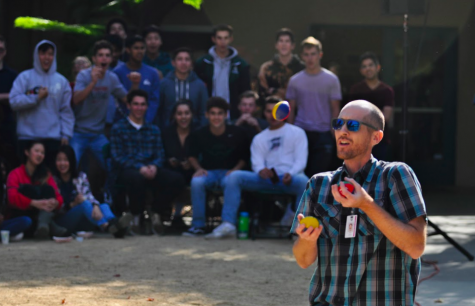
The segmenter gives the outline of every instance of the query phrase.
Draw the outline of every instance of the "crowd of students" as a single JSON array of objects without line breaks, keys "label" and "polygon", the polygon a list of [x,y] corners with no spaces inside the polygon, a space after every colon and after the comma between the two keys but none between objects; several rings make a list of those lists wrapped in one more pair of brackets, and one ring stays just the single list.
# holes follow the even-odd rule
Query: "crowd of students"
[{"label": "crowd of students", "polygon": [[[33,68],[17,74],[3,63],[7,48],[6,41],[0,36],[0,65],[1,141],[3,154],[14,148],[21,165],[10,172],[9,165],[17,163],[15,159],[2,159],[2,211],[0,229],[9,230],[12,240],[19,240],[25,235],[39,238],[60,237],[98,229],[122,238],[129,232],[138,233],[148,203],[154,231],[162,234],[164,220],[183,228],[178,197],[190,186],[193,216],[191,227],[183,231],[185,236],[219,238],[235,236],[238,210],[241,202],[241,191],[278,191],[294,195],[298,204],[309,177],[318,172],[329,170],[334,149],[330,120],[338,116],[342,95],[338,76],[320,65],[323,53],[322,44],[311,36],[301,43],[301,58],[294,53],[294,35],[290,29],[280,29],[276,35],[276,56],[261,66],[258,76],[258,88],[251,89],[250,66],[231,45],[233,38],[233,28],[227,25],[215,26],[212,36],[213,46],[206,55],[193,62],[192,49],[178,48],[171,55],[160,50],[162,41],[159,28],[152,25],[143,30],[143,36],[127,34],[127,23],[118,18],[108,22],[105,38],[96,42],[92,50],[92,64],[86,56],[77,57],[73,63],[73,79],[71,83],[56,71],[57,45],[47,40],[40,41],[33,52]],[[364,98],[373,102],[382,110],[389,121],[394,103],[394,94],[391,88],[378,79],[379,63],[375,54],[367,53],[361,57],[361,72],[365,79],[351,88],[351,99]],[[205,233],[206,192],[215,189],[223,190],[224,200],[220,225],[210,233]],[[103,188],[113,201],[113,207],[94,198],[86,173],[92,156],[107,175]],[[276,121],[272,116],[272,107],[282,99],[289,100],[292,111],[287,122]],[[289,205],[282,220],[290,227],[296,206]],[[380,154],[385,154],[385,144],[380,144]]]}]

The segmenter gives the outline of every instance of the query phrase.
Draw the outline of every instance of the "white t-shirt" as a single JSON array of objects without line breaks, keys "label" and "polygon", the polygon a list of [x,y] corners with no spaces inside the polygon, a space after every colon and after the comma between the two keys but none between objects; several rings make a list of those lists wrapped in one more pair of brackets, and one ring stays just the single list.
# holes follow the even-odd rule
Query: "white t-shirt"
[{"label": "white t-shirt", "polygon": [[139,129],[144,125],[142,124],[138,124],[134,122],[128,117],[127,118],[130,124],[136,128],[137,130],[141,130]]},{"label": "white t-shirt", "polygon": [[302,128],[286,123],[282,127],[276,130],[271,130],[268,128],[255,136],[252,142],[251,149],[251,159],[253,171],[257,173],[265,168],[269,169],[274,168],[278,175],[284,175],[286,172],[293,176],[297,174],[303,173],[307,163],[308,153],[308,143],[306,135]]}]

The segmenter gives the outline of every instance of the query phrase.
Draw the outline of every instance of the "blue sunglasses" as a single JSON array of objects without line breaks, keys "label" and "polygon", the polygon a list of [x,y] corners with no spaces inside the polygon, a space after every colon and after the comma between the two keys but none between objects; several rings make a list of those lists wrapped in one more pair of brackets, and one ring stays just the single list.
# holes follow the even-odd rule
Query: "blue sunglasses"
[{"label": "blue sunglasses", "polygon": [[342,128],[345,124],[346,122],[347,129],[352,132],[356,132],[359,131],[361,125],[364,125],[377,131],[379,129],[369,124],[355,120],[349,119],[344,119],[338,118],[332,120],[332,128],[335,130],[341,130]]}]

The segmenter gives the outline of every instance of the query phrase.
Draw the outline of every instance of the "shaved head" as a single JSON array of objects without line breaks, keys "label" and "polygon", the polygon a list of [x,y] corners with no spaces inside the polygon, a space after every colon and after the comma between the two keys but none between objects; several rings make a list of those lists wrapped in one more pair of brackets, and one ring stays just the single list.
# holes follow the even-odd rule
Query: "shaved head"
[{"label": "shaved head", "polygon": [[380,130],[384,130],[385,122],[384,116],[380,109],[376,106],[368,101],[362,100],[357,100],[349,102],[342,110],[342,111],[348,108],[357,108],[363,110],[367,114],[364,118],[365,122],[372,125]]}]

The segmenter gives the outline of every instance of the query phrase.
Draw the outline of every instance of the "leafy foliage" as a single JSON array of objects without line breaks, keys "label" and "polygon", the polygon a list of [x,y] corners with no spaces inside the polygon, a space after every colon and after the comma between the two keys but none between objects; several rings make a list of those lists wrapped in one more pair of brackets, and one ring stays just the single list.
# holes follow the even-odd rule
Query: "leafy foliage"
[{"label": "leafy foliage", "polygon": [[45,31],[48,30],[55,30],[72,33],[88,35],[100,35],[104,30],[104,26],[98,25],[69,25],[62,22],[56,21],[33,17],[19,17],[15,19],[14,26],[19,28],[39,30]]}]

